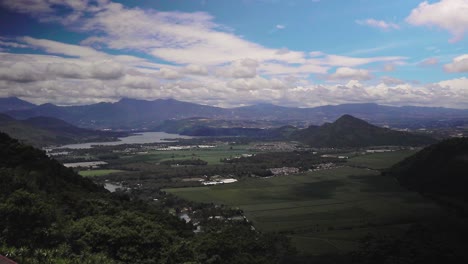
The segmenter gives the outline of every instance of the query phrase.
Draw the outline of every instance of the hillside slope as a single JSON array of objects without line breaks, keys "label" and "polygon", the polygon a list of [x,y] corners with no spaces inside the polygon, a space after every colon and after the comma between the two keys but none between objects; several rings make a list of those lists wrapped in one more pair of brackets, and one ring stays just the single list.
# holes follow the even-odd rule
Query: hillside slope
[{"label": "hillside slope", "polygon": [[452,138],[428,147],[424,149],[412,156],[393,166],[387,173],[397,178],[402,185],[412,190],[428,194],[450,196],[463,199],[468,201],[468,193],[466,189],[468,185],[468,138]]},{"label": "hillside slope", "polygon": [[8,134],[13,137],[32,145],[39,147],[51,145],[66,144],[82,142],[101,141],[114,140],[118,137],[122,137],[128,135],[127,133],[109,132],[90,130],[77,127],[58,119],[49,117],[36,117],[25,120],[16,120],[4,114],[0,114],[0,131]]},{"label": "hillside slope", "polygon": [[250,230],[250,224],[225,224],[217,223],[212,230],[208,228],[202,233],[196,235],[192,232],[193,226],[169,214],[162,204],[149,204],[138,200],[132,201],[127,195],[114,195],[87,179],[47,157],[43,151],[22,144],[0,132],[0,253],[20,263],[38,264],[47,263],[99,263],[104,264],[143,263],[254,263],[279,263],[285,252],[270,249],[288,245],[271,235],[266,235]]}]

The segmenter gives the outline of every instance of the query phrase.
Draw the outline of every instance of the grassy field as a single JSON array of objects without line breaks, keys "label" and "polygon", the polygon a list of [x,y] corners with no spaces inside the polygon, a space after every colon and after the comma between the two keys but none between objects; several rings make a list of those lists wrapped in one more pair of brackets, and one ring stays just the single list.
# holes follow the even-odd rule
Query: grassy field
[{"label": "grassy field", "polygon": [[[299,250],[314,255],[347,251],[356,248],[359,239],[370,233],[394,235],[403,232],[408,225],[425,218],[429,215],[440,213],[438,206],[422,198],[419,194],[407,191],[401,188],[393,178],[382,176],[377,171],[361,168],[342,167],[333,169],[286,176],[282,176],[264,179],[260,178],[249,178],[236,183],[209,187],[177,188],[164,190],[186,199],[201,202],[211,202],[242,208],[245,214],[259,230],[269,232],[283,232],[290,237]],[[383,164],[389,164],[400,159],[409,153],[400,153],[399,159],[395,153],[382,153],[390,155],[368,154],[365,159],[357,160],[355,164],[364,164],[373,168],[382,168]]]},{"label": "grassy field", "polygon": [[79,171],[79,173],[81,176],[88,177],[92,177],[110,175],[108,174],[122,172],[121,170],[107,169],[100,169],[98,170],[89,170]]}]

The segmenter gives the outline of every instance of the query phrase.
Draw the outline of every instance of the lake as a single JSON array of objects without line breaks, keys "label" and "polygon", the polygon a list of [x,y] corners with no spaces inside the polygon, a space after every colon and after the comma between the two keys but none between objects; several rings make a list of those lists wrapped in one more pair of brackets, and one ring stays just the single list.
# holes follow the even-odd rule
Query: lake
[{"label": "lake", "polygon": [[163,132],[144,132],[138,134],[127,137],[119,138],[119,141],[107,142],[94,142],[75,144],[64,145],[57,148],[81,149],[87,149],[92,148],[93,145],[110,146],[126,144],[143,144],[148,143],[169,142],[173,142],[176,140],[170,140],[180,138],[188,139],[193,138],[189,136],[185,136],[177,134],[171,134]]}]

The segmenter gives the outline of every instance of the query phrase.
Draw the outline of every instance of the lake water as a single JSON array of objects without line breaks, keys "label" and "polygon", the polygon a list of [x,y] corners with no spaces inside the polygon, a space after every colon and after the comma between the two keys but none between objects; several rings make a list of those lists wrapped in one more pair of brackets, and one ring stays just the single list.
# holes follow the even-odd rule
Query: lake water
[{"label": "lake water", "polygon": [[188,139],[193,138],[189,136],[185,136],[177,134],[171,134],[163,132],[145,132],[141,133],[127,137],[119,138],[120,141],[106,142],[93,142],[77,144],[72,144],[60,146],[59,148],[80,149],[87,149],[92,148],[93,145],[112,146],[116,145],[129,144],[143,144],[148,143],[169,142],[173,142],[175,141],[170,139],[174,139],[181,138]]}]

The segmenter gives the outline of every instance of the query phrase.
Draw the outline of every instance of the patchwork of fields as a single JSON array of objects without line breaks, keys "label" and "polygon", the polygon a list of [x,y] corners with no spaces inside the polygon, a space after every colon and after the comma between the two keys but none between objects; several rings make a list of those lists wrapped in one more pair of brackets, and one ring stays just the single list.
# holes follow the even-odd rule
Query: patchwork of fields
[{"label": "patchwork of fields", "polygon": [[[267,232],[282,232],[290,237],[299,250],[311,254],[318,254],[342,252],[356,248],[359,240],[369,233],[378,234],[397,234],[403,232],[407,226],[428,216],[441,213],[438,206],[423,198],[419,194],[402,189],[393,178],[382,176],[375,170],[345,166],[338,168],[293,175],[268,178],[249,178],[236,183],[209,187],[177,188],[164,190],[186,199],[201,202],[223,204],[242,209],[247,217],[259,230]],[[407,152],[371,154],[349,160],[349,165],[379,169],[389,166],[411,153]]]}]

